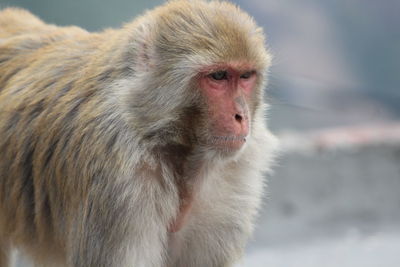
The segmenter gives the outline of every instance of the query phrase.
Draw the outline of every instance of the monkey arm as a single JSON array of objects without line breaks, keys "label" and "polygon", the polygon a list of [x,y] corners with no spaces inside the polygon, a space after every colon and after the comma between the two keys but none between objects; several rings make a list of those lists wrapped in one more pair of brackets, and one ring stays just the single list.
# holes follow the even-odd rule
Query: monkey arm
[{"label": "monkey arm", "polygon": [[[145,177],[140,175],[122,181],[119,176],[114,183],[109,183],[107,187],[95,187],[91,188],[85,202],[80,205],[72,228],[71,242],[72,251],[69,256],[70,266],[81,267],[94,266],[99,267],[122,266],[141,266],[160,267],[166,256],[164,251],[167,241],[167,229],[162,225],[167,225],[166,221],[171,217],[168,207],[173,205],[176,200],[170,198],[170,194],[162,189],[154,183],[158,177],[151,177],[147,172]],[[148,181],[147,185],[142,183],[144,179]]]}]

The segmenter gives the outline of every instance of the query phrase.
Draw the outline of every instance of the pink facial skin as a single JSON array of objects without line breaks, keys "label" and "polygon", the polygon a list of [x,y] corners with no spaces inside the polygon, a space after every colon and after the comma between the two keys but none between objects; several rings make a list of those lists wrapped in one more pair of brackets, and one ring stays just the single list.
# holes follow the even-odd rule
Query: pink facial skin
[{"label": "pink facial skin", "polygon": [[251,66],[244,64],[232,64],[228,65],[218,65],[210,67],[203,71],[199,81],[200,87],[207,100],[211,121],[211,130],[213,138],[213,145],[218,147],[235,150],[240,149],[243,145],[249,132],[250,113],[248,104],[255,87],[257,78],[257,74]]}]

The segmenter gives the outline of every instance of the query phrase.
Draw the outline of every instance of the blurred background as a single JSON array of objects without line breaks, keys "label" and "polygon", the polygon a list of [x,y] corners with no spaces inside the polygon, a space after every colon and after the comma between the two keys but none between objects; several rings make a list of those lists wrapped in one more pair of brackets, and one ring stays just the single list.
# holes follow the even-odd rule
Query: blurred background
[{"label": "blurred background", "polygon": [[[274,175],[268,178],[268,194],[260,216],[254,237],[250,243],[244,260],[239,266],[325,267],[334,266],[375,266],[400,267],[400,46],[400,1],[396,0],[302,0],[235,0],[238,5],[255,17],[258,24],[264,28],[268,38],[268,45],[274,57],[274,64],[270,72],[270,81],[267,89],[267,100],[271,105],[269,120],[270,128],[281,138],[283,150]],[[97,31],[107,27],[116,27],[129,21],[137,15],[163,2],[154,0],[141,1],[123,0],[71,0],[67,1],[45,0],[0,0],[0,7],[13,6],[24,7],[48,22],[60,25],[78,25],[90,31]]]}]

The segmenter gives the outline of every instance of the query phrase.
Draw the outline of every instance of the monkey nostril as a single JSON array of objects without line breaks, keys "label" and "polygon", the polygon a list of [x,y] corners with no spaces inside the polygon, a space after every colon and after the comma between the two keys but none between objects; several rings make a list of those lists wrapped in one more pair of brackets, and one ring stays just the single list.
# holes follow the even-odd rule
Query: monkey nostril
[{"label": "monkey nostril", "polygon": [[235,114],[235,117],[234,115],[236,121],[240,123],[242,122],[243,118],[241,115],[237,114]]}]

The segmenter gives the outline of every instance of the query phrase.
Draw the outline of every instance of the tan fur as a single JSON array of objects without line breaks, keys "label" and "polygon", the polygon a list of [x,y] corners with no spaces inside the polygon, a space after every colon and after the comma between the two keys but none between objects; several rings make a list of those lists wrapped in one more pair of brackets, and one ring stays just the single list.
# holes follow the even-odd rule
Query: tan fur
[{"label": "tan fur", "polygon": [[[0,10],[0,267],[5,267],[10,248],[15,247],[27,253],[38,266],[110,267],[123,266],[192,266],[230,266],[241,256],[259,206],[263,187],[262,172],[268,170],[276,141],[266,129],[264,119],[263,88],[270,57],[264,47],[264,35],[249,16],[233,5],[225,2],[171,1],[117,30],[89,33],[77,27],[61,27],[45,24],[26,10],[11,8]],[[210,123],[203,109],[206,104],[199,95],[195,81],[201,68],[225,62],[234,64],[238,62],[251,63],[260,74],[251,107],[251,134],[244,148],[233,156],[226,156],[201,142],[208,134]],[[183,228],[176,233],[168,233],[168,227],[178,216],[187,194],[193,203]]]}]

